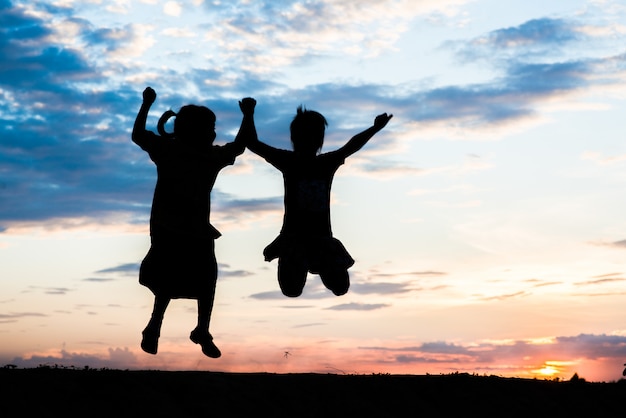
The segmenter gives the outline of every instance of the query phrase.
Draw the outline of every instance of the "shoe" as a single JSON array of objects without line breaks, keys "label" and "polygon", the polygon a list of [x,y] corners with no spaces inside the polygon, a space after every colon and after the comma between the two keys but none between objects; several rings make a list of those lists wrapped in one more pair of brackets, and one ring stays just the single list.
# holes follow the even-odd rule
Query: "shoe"
[{"label": "shoe", "polygon": [[142,333],[142,337],[141,346],[142,350],[150,354],[157,354],[158,348],[158,340],[160,336],[159,332],[149,328],[150,327],[146,327]]},{"label": "shoe", "polygon": [[201,344],[203,354],[211,358],[218,358],[221,356],[221,352],[213,342],[213,338],[210,333],[206,332],[202,332],[195,328],[190,335],[190,340],[196,344]]}]

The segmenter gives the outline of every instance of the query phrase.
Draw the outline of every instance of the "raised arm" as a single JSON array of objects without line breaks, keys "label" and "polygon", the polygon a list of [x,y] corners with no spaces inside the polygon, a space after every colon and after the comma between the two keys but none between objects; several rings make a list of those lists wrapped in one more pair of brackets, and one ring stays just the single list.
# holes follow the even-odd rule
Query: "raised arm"
[{"label": "raised arm", "polygon": [[237,154],[241,154],[244,151],[248,141],[257,136],[254,121],[254,111],[256,104],[256,100],[248,97],[239,101],[239,106],[243,115],[241,125],[233,143],[236,148]]},{"label": "raised arm", "polygon": [[146,130],[146,123],[149,110],[156,99],[156,92],[151,87],[147,87],[143,92],[143,101],[134,124],[132,134],[132,140],[138,145],[143,148],[144,145],[149,136],[153,135],[155,134]]},{"label": "raised arm", "polygon": [[240,101],[240,107],[244,115],[244,119],[242,121],[242,130],[244,130],[245,146],[253,152],[261,157],[266,158],[270,156],[272,152],[278,150],[260,141],[259,141],[255,126],[253,115],[254,115],[254,109],[257,101],[251,98],[247,98]]},{"label": "raised arm", "polygon": [[383,113],[377,116],[376,117],[373,125],[367,129],[354,136],[343,146],[337,151],[342,154],[345,158],[353,154],[359,150],[378,132],[384,128],[393,116],[392,114]]}]

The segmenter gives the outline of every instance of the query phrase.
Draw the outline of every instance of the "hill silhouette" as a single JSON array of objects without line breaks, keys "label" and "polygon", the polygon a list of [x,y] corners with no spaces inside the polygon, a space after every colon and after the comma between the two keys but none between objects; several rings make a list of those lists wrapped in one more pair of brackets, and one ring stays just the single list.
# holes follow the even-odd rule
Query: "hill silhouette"
[{"label": "hill silhouette", "polygon": [[442,416],[533,416],[537,417],[580,416],[606,416],[619,410],[626,398],[626,381],[594,383],[578,379],[570,381],[554,381],[470,375],[460,373],[445,375],[369,375],[230,373],[198,371],[138,371],[79,369],[41,367],[33,369],[0,369],[0,386],[4,411],[18,411],[30,416],[151,417],[195,417],[216,415],[232,417],[270,416],[274,417],[367,417]]}]

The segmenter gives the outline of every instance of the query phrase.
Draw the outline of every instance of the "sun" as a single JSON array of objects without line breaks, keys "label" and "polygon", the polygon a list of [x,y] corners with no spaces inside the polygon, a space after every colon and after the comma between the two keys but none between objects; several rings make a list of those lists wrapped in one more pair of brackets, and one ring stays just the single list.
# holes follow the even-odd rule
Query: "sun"
[{"label": "sun", "polygon": [[551,377],[559,373],[560,371],[556,368],[554,366],[546,365],[543,368],[533,371],[534,373],[547,377]]}]

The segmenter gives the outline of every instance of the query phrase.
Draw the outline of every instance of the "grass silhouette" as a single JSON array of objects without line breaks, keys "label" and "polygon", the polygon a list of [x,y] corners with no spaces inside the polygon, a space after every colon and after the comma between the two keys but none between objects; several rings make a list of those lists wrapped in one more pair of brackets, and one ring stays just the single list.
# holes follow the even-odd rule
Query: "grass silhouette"
[{"label": "grass silhouette", "polygon": [[471,416],[532,416],[536,417],[581,416],[607,416],[620,408],[626,398],[626,380],[607,383],[592,383],[580,378],[567,381],[555,381],[471,375],[463,373],[444,375],[370,375],[231,373],[196,371],[140,371],[43,367],[28,369],[0,368],[0,385],[5,411],[19,410],[29,416],[154,417],[195,417],[217,415],[232,417],[266,416],[277,417],[336,417]]}]

